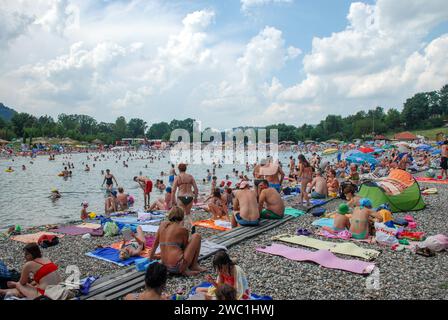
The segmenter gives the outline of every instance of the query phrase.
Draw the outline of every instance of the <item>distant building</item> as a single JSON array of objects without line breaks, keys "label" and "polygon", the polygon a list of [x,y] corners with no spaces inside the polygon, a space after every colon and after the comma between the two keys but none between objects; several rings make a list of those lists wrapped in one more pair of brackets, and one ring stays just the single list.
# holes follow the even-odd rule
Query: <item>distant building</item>
[{"label": "distant building", "polygon": [[418,137],[410,132],[402,132],[394,135],[394,139],[398,140],[399,141],[413,141],[418,139]]}]

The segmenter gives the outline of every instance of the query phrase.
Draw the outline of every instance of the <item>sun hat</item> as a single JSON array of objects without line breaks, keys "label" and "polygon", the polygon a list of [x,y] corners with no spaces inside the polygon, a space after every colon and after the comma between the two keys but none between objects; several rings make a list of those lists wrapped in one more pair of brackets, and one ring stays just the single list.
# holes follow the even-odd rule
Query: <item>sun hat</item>
[{"label": "sun hat", "polygon": [[370,199],[366,198],[362,198],[361,200],[360,198],[360,208],[364,208],[364,207],[368,208],[372,208],[372,203]]},{"label": "sun hat", "polygon": [[346,203],[343,203],[339,205],[338,209],[338,213],[344,215],[349,213],[350,212],[350,208],[349,207]]}]

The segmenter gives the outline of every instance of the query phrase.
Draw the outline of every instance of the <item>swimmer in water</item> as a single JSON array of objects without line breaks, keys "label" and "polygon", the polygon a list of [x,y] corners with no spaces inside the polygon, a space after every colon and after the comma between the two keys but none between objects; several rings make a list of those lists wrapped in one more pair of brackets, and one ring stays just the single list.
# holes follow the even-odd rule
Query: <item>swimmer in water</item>
[{"label": "swimmer in water", "polygon": [[62,197],[61,196],[61,195],[57,189],[53,189],[52,188],[50,197],[52,200],[56,200]]}]

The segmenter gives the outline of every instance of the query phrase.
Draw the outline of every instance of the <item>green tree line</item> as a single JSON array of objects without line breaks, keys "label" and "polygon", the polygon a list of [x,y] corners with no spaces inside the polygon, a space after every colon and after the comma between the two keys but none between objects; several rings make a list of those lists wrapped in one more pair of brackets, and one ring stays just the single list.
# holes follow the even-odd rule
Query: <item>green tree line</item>
[{"label": "green tree line", "polygon": [[[401,112],[395,108],[388,109],[387,112],[380,106],[370,110],[343,117],[339,115],[329,115],[316,125],[304,124],[300,126],[288,125],[283,123],[267,126],[266,129],[277,129],[279,141],[300,141],[311,140],[322,141],[330,139],[347,140],[392,132],[398,132],[404,130],[427,129],[441,127],[448,116],[448,84],[437,91],[418,93],[405,101]],[[27,138],[46,137],[70,138],[75,140],[91,142],[96,139],[111,144],[123,138],[143,138],[169,140],[171,131],[175,129],[184,129],[192,133],[194,119],[174,120],[170,122],[158,122],[150,125],[143,119],[133,118],[128,121],[122,116],[117,118],[114,123],[99,122],[88,115],[66,114],[61,114],[55,119],[47,115],[38,117],[25,113],[16,113],[10,121],[0,118],[0,138],[8,140],[15,138],[23,138],[24,142]]]}]

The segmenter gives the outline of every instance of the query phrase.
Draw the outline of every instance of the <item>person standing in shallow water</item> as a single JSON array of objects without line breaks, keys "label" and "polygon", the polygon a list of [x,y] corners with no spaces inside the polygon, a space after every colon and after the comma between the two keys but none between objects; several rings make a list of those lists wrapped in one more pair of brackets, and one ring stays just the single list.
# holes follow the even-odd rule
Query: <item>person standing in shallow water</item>
[{"label": "person standing in shallow water", "polygon": [[114,176],[114,175],[111,174],[109,169],[106,170],[106,176],[105,174],[104,179],[102,185],[103,187],[105,182],[107,190],[112,191],[114,181],[117,186],[118,184]]}]

